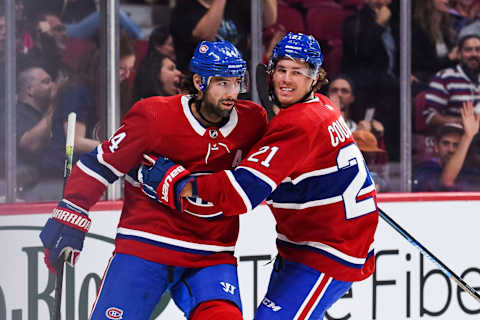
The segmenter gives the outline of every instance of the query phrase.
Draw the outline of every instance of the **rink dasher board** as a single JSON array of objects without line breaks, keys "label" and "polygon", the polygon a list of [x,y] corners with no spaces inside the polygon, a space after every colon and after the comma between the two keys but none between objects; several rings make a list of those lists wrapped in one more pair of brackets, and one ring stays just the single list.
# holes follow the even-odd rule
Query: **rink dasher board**
[{"label": "rink dasher board", "polygon": [[[431,261],[424,257],[409,243],[387,224],[380,220],[375,239],[377,266],[375,274],[366,280],[354,284],[351,291],[329,310],[329,319],[367,320],[372,319],[435,319],[446,320],[479,319],[480,305],[464,292],[459,291],[456,285],[445,277]],[[53,299],[53,287],[48,287],[54,282],[43,263],[43,252],[38,235],[55,204],[29,205],[0,205],[0,223],[1,257],[5,263],[0,263],[0,319],[12,320],[29,319],[47,319]],[[390,196],[386,202],[380,202],[379,206],[450,268],[474,288],[480,288],[480,253],[476,242],[480,221],[479,215],[480,203],[477,197],[458,197],[450,196],[446,199],[431,197],[421,202],[413,195],[408,199],[402,198],[398,201]],[[91,211],[92,226],[75,269],[66,268],[62,309],[68,320],[85,320],[95,299],[96,286],[113,251],[113,242],[121,207],[121,202],[103,202]],[[265,295],[272,264],[268,262],[276,256],[274,220],[266,206],[260,206],[256,210],[241,217],[241,228],[235,256],[239,258],[239,279],[245,319],[252,319],[255,307]],[[185,319],[172,301],[164,299],[158,319]]]}]

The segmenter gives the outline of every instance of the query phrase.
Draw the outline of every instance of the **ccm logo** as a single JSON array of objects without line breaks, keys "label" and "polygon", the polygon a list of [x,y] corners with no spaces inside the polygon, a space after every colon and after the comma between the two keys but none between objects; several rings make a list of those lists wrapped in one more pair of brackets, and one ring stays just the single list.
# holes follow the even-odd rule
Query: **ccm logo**
[{"label": "ccm logo", "polygon": [[105,314],[108,319],[122,319],[123,312],[124,311],[120,309],[115,307],[111,307],[106,310]]},{"label": "ccm logo", "polygon": [[181,166],[179,166],[176,168],[166,177],[162,186],[162,199],[166,202],[168,202],[168,197],[169,185],[173,178],[174,178],[179,174],[185,170],[185,168]]}]

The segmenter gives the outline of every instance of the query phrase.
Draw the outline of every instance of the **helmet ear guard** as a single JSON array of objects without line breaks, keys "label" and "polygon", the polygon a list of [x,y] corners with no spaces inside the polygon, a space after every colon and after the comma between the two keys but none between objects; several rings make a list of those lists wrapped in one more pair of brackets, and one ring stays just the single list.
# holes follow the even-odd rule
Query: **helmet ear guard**
[{"label": "helmet ear guard", "polygon": [[[193,56],[190,62],[190,70],[199,75],[201,82],[200,88],[203,92],[207,89],[211,79],[211,77],[241,77],[244,84],[246,77],[246,61],[242,58],[241,54],[234,45],[227,41],[220,41],[216,42],[202,41],[196,48]],[[240,91],[245,90],[246,86],[242,85]]]}]

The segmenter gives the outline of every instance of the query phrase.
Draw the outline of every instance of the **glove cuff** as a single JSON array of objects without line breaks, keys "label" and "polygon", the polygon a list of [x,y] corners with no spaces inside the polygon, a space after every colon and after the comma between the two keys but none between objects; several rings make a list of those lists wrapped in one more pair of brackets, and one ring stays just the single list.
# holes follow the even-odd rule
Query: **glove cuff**
[{"label": "glove cuff", "polygon": [[58,222],[66,225],[73,228],[81,231],[87,233],[89,229],[91,224],[91,220],[86,213],[83,212],[78,208],[71,205],[65,201],[60,201],[59,205],[53,209],[52,216],[53,219]]}]

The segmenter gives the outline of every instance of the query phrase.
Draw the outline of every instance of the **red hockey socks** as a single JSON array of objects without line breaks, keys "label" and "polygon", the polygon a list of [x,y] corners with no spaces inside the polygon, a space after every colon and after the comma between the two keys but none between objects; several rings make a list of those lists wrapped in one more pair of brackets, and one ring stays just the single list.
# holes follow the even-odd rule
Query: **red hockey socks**
[{"label": "red hockey socks", "polygon": [[243,320],[243,316],[237,306],[232,303],[228,301],[222,300],[210,300],[212,301],[207,301],[200,304],[196,307],[191,316],[190,320],[223,320],[227,319],[232,320]]}]

